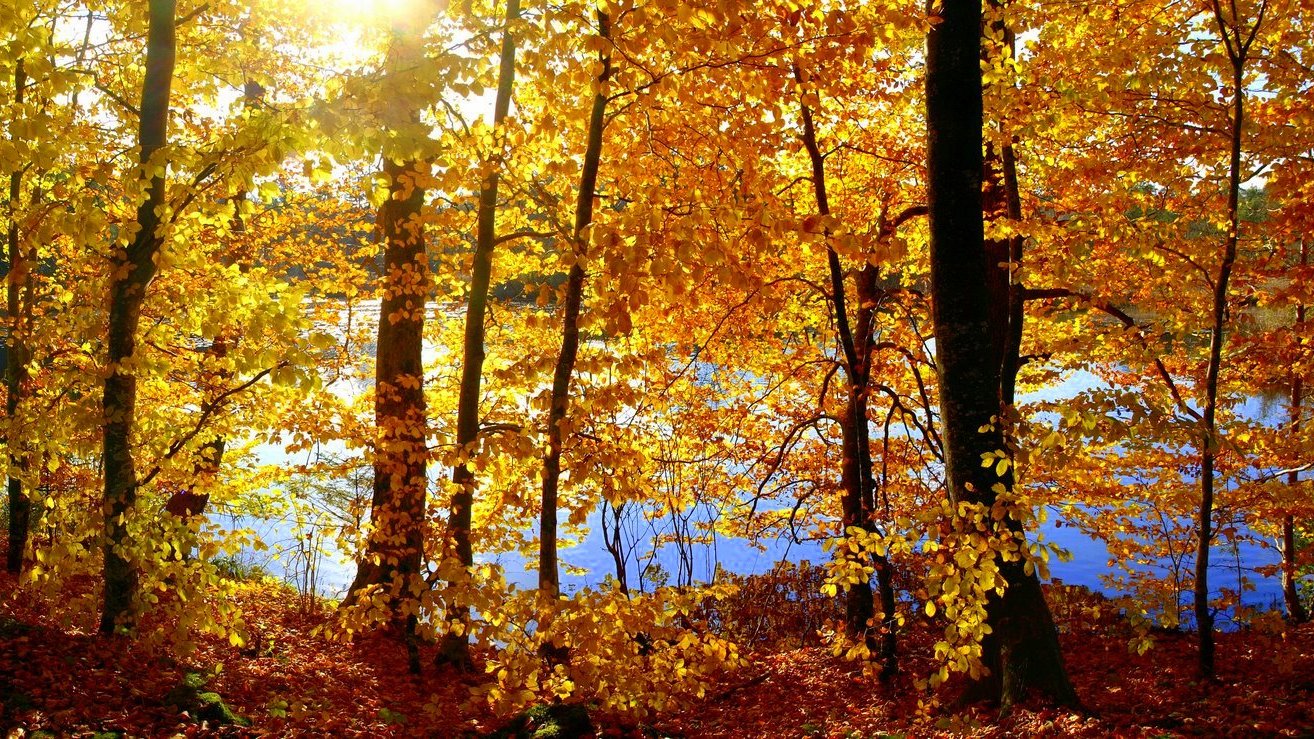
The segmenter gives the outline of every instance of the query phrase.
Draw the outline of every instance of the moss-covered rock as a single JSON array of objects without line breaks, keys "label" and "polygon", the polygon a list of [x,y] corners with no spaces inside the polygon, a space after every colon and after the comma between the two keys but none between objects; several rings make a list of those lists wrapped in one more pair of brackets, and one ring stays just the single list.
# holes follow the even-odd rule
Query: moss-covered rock
[{"label": "moss-covered rock", "polygon": [[504,728],[490,735],[490,739],[578,739],[595,736],[595,729],[585,707],[578,704],[553,704],[534,706],[516,717]]},{"label": "moss-covered rock", "polygon": [[223,701],[219,694],[205,689],[207,679],[202,673],[190,672],[184,676],[183,680],[166,695],[166,702],[189,714],[193,719],[214,724],[249,726],[250,721],[234,713]]},{"label": "moss-covered rock", "polygon": [[31,625],[7,616],[0,616],[0,638],[8,639],[26,635],[35,630]]}]

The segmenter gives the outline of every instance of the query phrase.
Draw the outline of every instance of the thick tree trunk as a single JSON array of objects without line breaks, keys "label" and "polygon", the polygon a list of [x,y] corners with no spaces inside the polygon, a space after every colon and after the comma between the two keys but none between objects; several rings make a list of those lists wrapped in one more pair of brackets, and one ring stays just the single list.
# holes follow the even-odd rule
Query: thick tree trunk
[{"label": "thick tree trunk", "polygon": [[[31,273],[35,266],[26,262],[22,253],[18,211],[21,194],[23,173],[21,167],[10,174],[8,196],[7,260],[8,264],[6,279],[8,332],[5,380],[7,393],[6,414],[10,427],[6,445],[9,453],[7,482],[8,506],[8,546],[6,566],[9,573],[18,574],[22,572],[30,526],[31,502],[23,487],[22,475],[28,465],[27,455],[22,451],[23,444],[17,433],[16,419],[26,387],[29,356],[26,333],[28,328],[22,325],[22,295],[25,285],[30,285]],[[15,63],[14,80],[14,100],[17,105],[23,104],[27,80],[23,59]]]},{"label": "thick tree trunk", "polygon": [[[981,465],[982,456],[1005,448],[1001,427],[991,419],[1000,413],[1001,372],[993,327],[982,196],[982,81],[980,64],[981,0],[944,0],[941,21],[927,34],[927,113],[932,302],[940,387],[949,500],[993,505],[995,484],[1012,485],[1011,476],[1002,478]],[[998,700],[1005,709],[1033,694],[1067,706],[1078,703],[1063,666],[1056,633],[1036,576],[1026,574],[1021,562],[999,562],[1007,584],[1005,595],[987,602],[987,613],[994,629],[993,642],[984,643],[986,665],[991,671],[989,697]]]},{"label": "thick tree trunk", "polygon": [[375,416],[376,434],[370,532],[363,557],[343,605],[351,606],[364,589],[379,587],[388,593],[398,620],[404,611],[403,603],[419,597],[427,496],[427,414],[423,379],[422,350],[425,309],[430,282],[421,213],[426,190],[416,182],[424,166],[417,162],[400,163],[388,160],[383,167],[389,181],[390,197],[380,208],[380,223],[384,242],[384,286],[377,333]]},{"label": "thick tree trunk", "polygon": [[[461,378],[458,397],[456,441],[462,457],[453,470],[452,480],[456,487],[450,506],[449,522],[452,550],[458,563],[468,571],[473,565],[472,534],[472,509],[474,498],[475,478],[467,457],[475,453],[480,428],[479,403],[484,357],[485,318],[496,236],[496,217],[501,160],[489,162],[491,167],[481,187],[477,216],[476,243],[467,305]],[[503,123],[508,113],[514,83],[516,40],[512,27],[520,18],[520,0],[507,0],[493,121],[495,128]],[[468,642],[466,636],[448,633],[439,660],[462,666],[468,664]],[[452,612],[450,619],[465,620],[464,612]]]},{"label": "thick tree trunk", "polygon": [[143,177],[150,176],[147,195],[136,212],[137,231],[124,251],[115,253],[110,288],[107,372],[103,394],[103,440],[105,537],[103,544],[105,587],[100,629],[103,634],[132,623],[131,611],[137,590],[138,574],[131,560],[129,524],[136,501],[138,481],[131,443],[136,411],[137,387],[131,364],[136,349],[136,337],[145,293],[156,272],[155,258],[162,244],[160,210],[166,202],[165,164],[152,156],[166,143],[170,92],[176,52],[174,0],[151,0],[149,4],[149,25],[138,138]]},{"label": "thick tree trunk", "polygon": [[[553,598],[559,595],[559,575],[557,541],[557,509],[563,438],[562,425],[569,408],[571,379],[579,348],[579,317],[586,275],[582,262],[587,248],[584,231],[591,223],[603,142],[607,97],[605,86],[611,72],[609,49],[600,53],[601,70],[598,76],[599,88],[593,99],[586,137],[586,147],[577,195],[574,226],[575,261],[569,271],[563,308],[563,333],[560,351],[554,370],[548,425],[548,449],[543,463],[540,528],[539,591]],[[598,10],[598,37],[610,42],[610,19],[607,13]]]},{"label": "thick tree trunk", "polygon": [[[389,184],[389,195],[378,211],[378,230],[384,245],[383,290],[377,327],[375,390],[375,437],[373,467],[373,489],[368,540],[342,607],[351,607],[367,590],[380,589],[388,596],[393,624],[404,627],[424,586],[421,577],[427,516],[428,424],[422,356],[426,307],[431,284],[422,211],[427,197],[423,179],[428,176],[428,164],[415,159],[399,161],[385,148],[383,170]],[[408,75],[424,57],[423,33],[427,16],[421,13],[395,24],[384,66],[390,74]],[[391,129],[419,122],[421,111],[404,95],[389,104],[382,114],[384,125]],[[412,668],[418,671],[418,659],[412,659]]]}]

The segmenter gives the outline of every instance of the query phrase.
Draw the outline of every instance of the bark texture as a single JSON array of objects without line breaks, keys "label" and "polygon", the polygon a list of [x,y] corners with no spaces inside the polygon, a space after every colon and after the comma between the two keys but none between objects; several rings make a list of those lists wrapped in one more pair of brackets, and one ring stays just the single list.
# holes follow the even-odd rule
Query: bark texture
[{"label": "bark texture", "polygon": [[423,382],[422,348],[426,301],[430,284],[421,213],[426,190],[417,183],[422,165],[414,161],[402,163],[388,161],[383,168],[389,181],[390,196],[380,209],[380,225],[385,243],[384,256],[385,281],[377,333],[375,416],[376,433],[370,531],[365,550],[343,606],[352,605],[363,590],[375,587],[384,588],[397,608],[403,600],[418,598],[426,516],[427,482],[427,413]]},{"label": "bark texture", "polygon": [[[484,354],[485,320],[492,267],[492,258],[497,239],[496,221],[501,161],[486,162],[488,169],[481,187],[477,215],[476,240],[467,305],[457,419],[456,442],[464,457],[476,453],[480,424],[479,410]],[[472,507],[474,502],[475,478],[469,462],[464,458],[453,469],[452,480],[456,488],[451,502],[449,520],[452,553],[460,565],[468,570],[473,566],[472,531]],[[520,0],[507,0],[493,119],[495,129],[504,122],[508,114],[515,74],[516,38],[513,27],[520,17]],[[439,660],[464,666],[469,663],[467,639],[464,635],[448,634]],[[450,618],[464,620],[464,614],[453,613]]]},{"label": "bark texture", "polygon": [[143,176],[149,178],[147,193],[136,213],[136,231],[126,248],[114,256],[110,283],[107,373],[103,391],[103,458],[104,470],[103,511],[105,522],[103,550],[105,584],[100,632],[111,633],[118,627],[131,625],[131,612],[138,587],[138,574],[131,560],[130,521],[137,497],[138,479],[131,443],[136,414],[137,385],[132,364],[136,348],[137,332],[146,291],[157,271],[155,260],[162,244],[161,213],[166,203],[166,163],[153,156],[166,143],[170,93],[176,53],[175,0],[151,0],[138,138]]},{"label": "bark texture", "polygon": [[[15,431],[16,421],[27,382],[27,364],[30,359],[26,336],[27,328],[22,320],[23,304],[22,295],[25,290],[29,293],[29,306],[33,267],[23,254],[18,211],[22,190],[23,170],[19,168],[10,173],[8,195],[6,299],[8,328],[5,374],[6,393],[6,417],[10,423],[10,434],[5,443],[9,451],[7,485],[8,523],[8,545],[6,567],[8,572],[18,574],[22,572],[30,526],[31,502],[23,487],[22,475],[28,467],[28,460]],[[20,58],[15,64],[14,79],[14,102],[20,106],[24,101],[27,78],[23,62]]]},{"label": "bark texture", "polygon": [[[926,86],[932,306],[940,384],[946,474],[950,501],[994,505],[994,485],[1012,486],[1011,476],[1000,477],[981,465],[982,456],[1006,448],[1000,423],[1002,378],[999,331],[992,320],[991,275],[984,235],[981,43],[981,0],[944,0],[940,22],[928,33]],[[1076,705],[1077,698],[1064,669],[1053,622],[1035,574],[1028,575],[1020,562],[999,562],[1007,586],[1004,595],[987,601],[987,618],[994,631],[983,643],[983,659],[991,676],[974,687],[985,696],[998,701],[1004,710],[1032,695],[1065,705]],[[1009,517],[1003,524],[1016,531],[1019,525]]]},{"label": "bark texture", "polygon": [[[557,540],[557,510],[563,439],[562,425],[569,410],[571,381],[579,347],[579,319],[586,277],[583,261],[586,255],[587,241],[585,231],[591,224],[603,143],[607,97],[605,85],[611,74],[610,51],[600,53],[601,70],[598,76],[599,88],[592,102],[586,137],[586,148],[577,194],[572,248],[575,252],[575,260],[568,275],[562,313],[563,334],[558,357],[554,370],[547,430],[548,449],[543,462],[540,526],[539,591],[553,598],[559,595],[559,574]],[[610,17],[600,10],[597,15],[599,37],[610,42]]]},{"label": "bark texture", "polygon": [[[384,246],[383,290],[376,336],[375,433],[370,532],[355,576],[342,606],[352,606],[365,591],[379,589],[388,594],[393,622],[406,627],[407,615],[419,611],[413,606],[423,587],[421,575],[427,519],[427,416],[422,355],[426,307],[431,285],[422,212],[426,196],[427,164],[411,155],[399,158],[385,150],[383,170],[389,184],[389,195],[378,212],[378,231]],[[412,73],[423,58],[423,15],[395,25],[385,64],[390,74],[399,79]],[[391,130],[420,121],[419,104],[402,95],[390,101],[380,117]]]}]

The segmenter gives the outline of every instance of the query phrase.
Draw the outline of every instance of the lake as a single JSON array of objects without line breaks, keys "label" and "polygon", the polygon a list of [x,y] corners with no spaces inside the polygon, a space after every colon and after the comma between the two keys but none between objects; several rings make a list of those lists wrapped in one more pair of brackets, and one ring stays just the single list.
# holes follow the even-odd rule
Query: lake
[{"label": "lake", "polygon": [[[270,548],[268,552],[245,551],[243,558],[303,587],[331,597],[341,596],[354,575],[354,563],[312,526],[309,539],[291,518],[214,517],[225,528],[252,528]],[[644,574],[685,572],[695,581],[709,581],[719,567],[738,574],[763,574],[781,560],[821,563],[828,558],[819,541],[793,541],[787,538],[759,542],[757,546],[741,538],[719,537],[712,545],[695,544],[682,553],[670,545],[663,547],[644,560],[627,562],[627,579],[631,588],[652,587],[651,579]],[[1111,557],[1105,542],[1091,537],[1054,509],[1038,530],[1045,540],[1055,543],[1073,555],[1068,562],[1050,560],[1050,575],[1055,582],[1083,586],[1112,595],[1120,594],[1119,586],[1109,581]],[[1244,541],[1235,546],[1217,542],[1211,562],[1211,589],[1237,588],[1239,577],[1247,577],[1255,589],[1242,593],[1243,604],[1264,609],[1280,606],[1282,596],[1279,578],[1256,576],[1256,568],[1271,567],[1281,560],[1277,548],[1242,531]],[[601,586],[616,567],[599,534],[601,515],[596,509],[588,518],[589,536],[569,547],[564,542],[560,554],[562,591]],[[1061,383],[1018,398],[1024,403],[1067,399],[1101,386],[1101,379],[1086,372],[1073,372]],[[523,588],[533,588],[537,575],[516,553],[481,557],[480,561],[502,565],[507,581]],[[671,524],[667,518],[650,524],[639,518],[627,528],[627,541],[642,542]],[[266,445],[255,450],[261,463],[287,465],[294,462],[278,447]],[[1253,398],[1241,411],[1244,416],[1265,421],[1274,411],[1272,404]],[[364,381],[338,381],[330,390],[349,398],[366,390]],[[1134,568],[1145,572],[1167,571],[1167,562],[1163,561]],[[310,543],[320,544],[326,553],[315,557],[307,550]],[[432,347],[426,347],[426,361],[437,359]],[[448,474],[434,465],[430,475]],[[332,453],[349,454],[340,444]],[[1220,625],[1226,627],[1227,615],[1220,613]],[[649,547],[639,542],[637,549],[640,554]]]}]

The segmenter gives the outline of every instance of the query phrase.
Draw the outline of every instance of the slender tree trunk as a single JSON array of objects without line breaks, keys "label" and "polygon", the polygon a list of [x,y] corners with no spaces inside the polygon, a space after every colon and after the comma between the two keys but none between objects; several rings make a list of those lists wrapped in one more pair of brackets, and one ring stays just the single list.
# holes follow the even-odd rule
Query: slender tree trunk
[{"label": "slender tree trunk", "polygon": [[[1282,549],[1283,559],[1282,584],[1285,604],[1289,621],[1296,624],[1306,623],[1309,619],[1309,615],[1302,601],[1297,587],[1298,579],[1295,561],[1297,553],[1294,516],[1288,515],[1283,518],[1283,538]],[[1297,477],[1297,473],[1290,473],[1288,477],[1289,484],[1295,484],[1292,478]]]},{"label": "slender tree trunk", "polygon": [[153,156],[167,141],[170,90],[176,55],[175,23],[175,0],[150,0],[145,71],[140,109],[139,143],[143,177],[150,176],[147,193],[136,214],[137,231],[125,249],[113,257],[110,287],[107,371],[103,394],[103,441],[105,538],[103,544],[105,584],[100,632],[111,633],[118,627],[132,624],[131,611],[138,587],[138,575],[132,560],[129,526],[137,496],[138,479],[131,444],[136,412],[137,387],[131,364],[136,348],[136,335],[146,290],[156,274],[155,258],[162,244],[160,211],[166,203],[165,163]]},{"label": "slender tree trunk", "polygon": [[[30,526],[31,502],[23,487],[22,475],[28,467],[27,455],[22,451],[23,443],[18,434],[16,420],[27,381],[29,354],[26,335],[27,327],[21,325],[21,296],[25,283],[29,283],[34,265],[26,263],[22,252],[18,213],[23,174],[22,168],[17,168],[10,174],[8,194],[7,269],[6,287],[8,328],[7,357],[5,376],[7,394],[6,413],[10,428],[6,443],[9,453],[7,483],[9,524],[8,531],[7,571],[16,575],[22,572]],[[24,101],[27,79],[23,59],[15,63],[14,80],[14,102],[21,106]]]},{"label": "slender tree trunk", "polygon": [[[987,359],[998,356],[991,324],[991,302],[982,195],[982,151],[981,0],[944,0],[939,23],[928,33],[926,86],[932,302],[941,397],[949,501],[994,505],[994,485],[1012,486],[1011,476],[1001,477],[981,465],[982,455],[1006,448],[1001,427],[992,420],[1000,411],[1001,366]],[[1027,575],[1021,562],[1000,561],[1000,569],[1007,583],[1005,595],[987,602],[987,617],[992,623],[994,642],[983,644],[985,665],[990,669],[989,696],[999,701],[1004,710],[1031,695],[1074,706],[1078,701],[1064,669],[1053,623],[1035,574]]]},{"label": "slender tree trunk", "polygon": [[1239,238],[1242,141],[1245,118],[1244,74],[1249,48],[1262,22],[1265,7],[1261,6],[1258,18],[1248,39],[1243,38],[1239,17],[1233,17],[1231,25],[1224,19],[1222,7],[1214,0],[1215,19],[1231,65],[1233,91],[1229,125],[1230,139],[1228,193],[1228,226],[1221,263],[1214,284],[1209,354],[1205,380],[1204,408],[1202,413],[1200,498],[1197,520],[1197,544],[1194,585],[1194,609],[1197,625],[1199,652],[1198,666],[1202,677],[1213,679],[1215,671],[1214,615],[1209,603],[1208,567],[1214,534],[1212,524],[1215,494],[1215,467],[1219,442],[1216,418],[1219,382],[1229,309],[1228,292],[1231,274],[1235,263]]},{"label": "slender tree trunk", "polygon": [[[591,225],[603,139],[607,101],[606,83],[611,74],[610,51],[606,49],[600,53],[601,70],[597,78],[599,86],[592,103],[587,132],[585,153],[578,190],[575,214],[573,247],[576,259],[569,272],[563,309],[563,333],[560,351],[554,370],[548,426],[548,450],[543,463],[540,530],[539,591],[555,599],[559,594],[559,576],[557,542],[557,506],[563,438],[562,424],[569,409],[571,379],[579,348],[579,317],[586,275],[583,264],[587,246],[584,230]],[[597,14],[598,37],[610,42],[610,17],[600,9]]]},{"label": "slender tree trunk", "polygon": [[[461,378],[458,399],[456,442],[462,456],[453,470],[452,480],[457,488],[450,506],[449,527],[453,552],[459,564],[468,570],[473,566],[472,533],[472,508],[474,500],[475,478],[467,457],[476,452],[480,424],[479,411],[480,391],[484,357],[485,318],[496,236],[496,220],[501,161],[499,157],[489,163],[490,168],[481,187],[477,217],[476,243],[467,305]],[[520,0],[507,0],[493,121],[495,128],[503,123],[508,114],[514,82],[516,41],[512,26],[520,18]],[[439,657],[441,661],[463,666],[469,664],[467,636],[449,633]],[[465,620],[465,613],[452,613],[451,618]]]},{"label": "slender tree trunk", "polygon": [[[847,307],[844,271],[838,255],[828,242],[827,255],[833,309],[846,383],[845,413],[842,419],[841,500],[842,525],[846,533],[852,527],[868,530],[870,514],[863,503],[868,498],[863,485],[871,479],[869,451],[866,447],[866,379],[863,360],[858,354]],[[871,626],[874,610],[873,592],[869,580],[850,585],[845,598],[845,628],[849,637],[865,639],[869,649],[877,649]],[[800,101],[800,112],[803,124],[802,138],[811,166],[811,176],[818,214],[825,217],[830,215],[824,159],[818,143],[812,111],[807,104]],[[801,71],[796,62],[793,69],[796,81],[802,84]]]},{"label": "slender tree trunk", "polygon": [[[878,486],[874,472],[867,418],[876,312],[886,293],[878,287],[879,269],[868,263],[856,275],[858,306],[855,325],[855,352],[862,370],[859,386],[862,391],[851,396],[856,406],[846,416],[860,421],[857,437],[858,464],[859,472],[864,478],[861,494],[866,525],[872,526],[876,515]],[[894,587],[892,565],[886,555],[873,554],[881,619],[878,642],[882,665],[881,677],[887,681],[898,673],[896,593]],[[878,232],[881,240],[892,238],[900,222],[923,209],[910,208],[894,222],[887,221],[883,214]]]},{"label": "slender tree trunk", "polygon": [[[602,513],[602,524],[604,543],[613,561],[614,571],[617,583],[617,589],[623,594],[629,594],[622,528],[622,519],[625,502],[614,506],[604,500],[604,505]],[[609,514],[614,528],[610,528],[607,522]]]},{"label": "slender tree trunk", "polygon": [[[1289,514],[1284,517],[1282,531],[1282,584],[1288,619],[1294,623],[1304,623],[1309,620],[1309,615],[1302,602],[1297,587],[1297,553],[1294,517]],[[1303,378],[1298,374],[1293,374],[1291,382],[1290,409],[1290,436],[1298,440],[1302,428]],[[1300,335],[1305,322],[1305,305],[1297,304],[1295,314],[1296,335]],[[1287,484],[1293,487],[1299,484],[1299,471],[1290,471],[1287,476]],[[1300,245],[1300,265],[1305,266],[1308,260],[1307,245],[1302,241]]]}]

